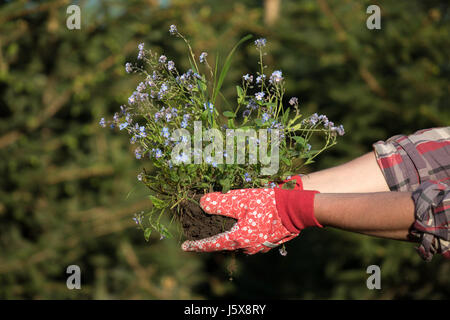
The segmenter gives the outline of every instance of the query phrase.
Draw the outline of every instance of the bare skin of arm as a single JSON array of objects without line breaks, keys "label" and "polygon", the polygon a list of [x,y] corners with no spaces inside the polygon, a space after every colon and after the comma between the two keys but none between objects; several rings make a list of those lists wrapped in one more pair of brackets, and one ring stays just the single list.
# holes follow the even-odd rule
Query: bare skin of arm
[{"label": "bare skin of arm", "polygon": [[414,222],[414,203],[411,197],[411,193],[405,192],[391,192],[377,163],[374,152],[370,152],[342,165],[302,176],[303,185],[305,190],[317,190],[322,193],[315,195],[315,215],[318,221],[323,225],[374,236],[399,240],[408,240],[408,230]]},{"label": "bare skin of arm", "polygon": [[408,240],[408,230],[414,222],[414,203],[409,192],[379,192],[375,193],[324,193],[316,194],[315,199],[315,215],[317,220],[323,225],[373,236],[398,240]]},{"label": "bare skin of arm", "polygon": [[370,152],[353,160],[341,165],[302,176],[303,186],[305,190],[317,190],[323,193],[355,193],[378,192],[386,192],[390,191],[382,172],[377,163],[374,152]]}]

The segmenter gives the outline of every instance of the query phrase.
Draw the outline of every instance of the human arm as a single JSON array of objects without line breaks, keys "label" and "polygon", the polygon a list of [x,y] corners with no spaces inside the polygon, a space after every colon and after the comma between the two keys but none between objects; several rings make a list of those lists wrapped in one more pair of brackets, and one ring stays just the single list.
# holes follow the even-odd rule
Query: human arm
[{"label": "human arm", "polygon": [[315,196],[314,206],[316,219],[324,226],[333,227],[340,229],[364,234],[374,236],[399,240],[410,240],[409,231],[415,220],[414,209],[414,203],[410,192],[377,192],[375,193],[320,193]]},{"label": "human arm", "polygon": [[323,193],[355,193],[378,192],[385,192],[390,191],[382,172],[378,166],[374,152],[370,152],[341,165],[304,175],[301,178],[304,190],[317,190]]}]

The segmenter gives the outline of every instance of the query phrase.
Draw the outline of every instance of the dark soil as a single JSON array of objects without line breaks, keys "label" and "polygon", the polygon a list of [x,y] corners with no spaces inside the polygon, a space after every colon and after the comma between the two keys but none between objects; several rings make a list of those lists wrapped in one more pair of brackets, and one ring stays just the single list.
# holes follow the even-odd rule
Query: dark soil
[{"label": "dark soil", "polygon": [[[188,240],[197,240],[209,237],[225,231],[230,230],[237,220],[228,217],[217,215],[211,215],[204,212],[199,205],[191,201],[187,200],[180,204],[180,213],[179,217],[185,238]],[[195,195],[193,198],[198,202],[202,195]]]}]

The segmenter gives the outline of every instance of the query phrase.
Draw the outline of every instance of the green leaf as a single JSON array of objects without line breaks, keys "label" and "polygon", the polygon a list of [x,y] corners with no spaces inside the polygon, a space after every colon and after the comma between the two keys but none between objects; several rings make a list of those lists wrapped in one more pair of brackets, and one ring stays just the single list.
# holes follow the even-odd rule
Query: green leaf
[{"label": "green leaf", "polygon": [[270,108],[271,107],[276,107],[277,104],[274,102],[269,102],[262,104]]},{"label": "green leaf", "polygon": [[201,117],[202,121],[205,121],[203,122],[207,121],[209,114],[210,113],[209,110],[206,110],[202,112]]},{"label": "green leaf", "polygon": [[303,137],[299,136],[295,136],[293,137],[292,137],[296,142],[302,145],[305,145],[306,144],[306,140]]},{"label": "green leaf", "polygon": [[295,173],[291,172],[287,171],[289,172],[284,172],[281,176],[281,180],[286,180],[287,178],[287,177],[295,175]]},{"label": "green leaf", "polygon": [[205,92],[207,88],[207,86],[203,79],[202,80],[198,79],[197,80],[198,88],[203,92]]},{"label": "green leaf", "polygon": [[211,185],[205,182],[204,182],[200,184],[200,187],[205,189],[209,189],[210,186]]},{"label": "green leaf", "polygon": [[213,93],[212,102],[214,104],[219,91],[220,91],[222,85],[231,65],[232,59],[232,57],[235,51],[240,44],[252,38],[253,36],[249,34],[241,39],[233,48],[228,55],[226,59],[223,67],[219,76],[219,78],[216,86]]},{"label": "green leaf", "polygon": [[228,118],[235,118],[236,116],[233,112],[229,111],[225,111],[224,113],[223,111],[223,115]]},{"label": "green leaf", "polygon": [[222,179],[218,182],[221,184],[222,188],[222,193],[225,193],[229,191],[231,187],[231,179],[229,178],[224,178],[226,179]]},{"label": "green leaf", "polygon": [[171,234],[165,226],[160,224],[159,227],[159,231],[162,236],[166,238],[171,238],[172,236]]},{"label": "green leaf", "polygon": [[255,119],[254,121],[257,126],[263,126],[263,123],[261,119]]},{"label": "green leaf", "polygon": [[294,180],[290,180],[292,181],[289,181],[283,184],[282,189],[285,189],[290,190],[294,189],[295,185],[296,185],[296,181]]},{"label": "green leaf", "polygon": [[245,99],[243,90],[240,86],[236,86],[237,93],[238,97],[238,104],[240,104],[244,103]]},{"label": "green leaf", "polygon": [[238,98],[243,98],[243,93],[244,95],[242,88],[240,86],[236,86]]},{"label": "green leaf", "polygon": [[144,236],[146,241],[149,241],[150,236],[152,232],[151,228],[146,228],[144,232]]},{"label": "green leaf", "polygon": [[281,160],[288,166],[292,165],[291,164],[291,163],[290,159],[283,157],[281,157]]},{"label": "green leaf", "polygon": [[285,112],[282,117],[282,123],[285,123],[283,124],[287,123],[288,117],[289,117],[290,109],[288,108]]},{"label": "green leaf", "polygon": [[149,195],[149,197],[154,207],[158,209],[163,209],[167,207],[167,202],[164,201],[152,195]]}]

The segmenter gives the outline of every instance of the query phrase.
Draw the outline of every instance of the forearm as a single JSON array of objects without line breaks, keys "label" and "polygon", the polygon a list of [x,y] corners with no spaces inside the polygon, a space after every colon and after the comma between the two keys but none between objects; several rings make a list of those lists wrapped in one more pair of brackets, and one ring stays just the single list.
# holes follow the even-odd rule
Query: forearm
[{"label": "forearm", "polygon": [[377,193],[352,193],[330,194],[324,193],[316,194],[314,203],[316,219],[323,225],[379,237],[401,240],[408,240],[408,231],[415,219],[414,214],[414,203],[411,197],[411,193],[405,192],[381,192]]},{"label": "forearm", "polygon": [[306,190],[317,190],[323,193],[354,193],[377,192],[382,192],[389,191],[389,188],[375,158],[374,152],[370,152],[347,163],[331,168],[319,171],[306,175],[302,176],[303,188]]}]

